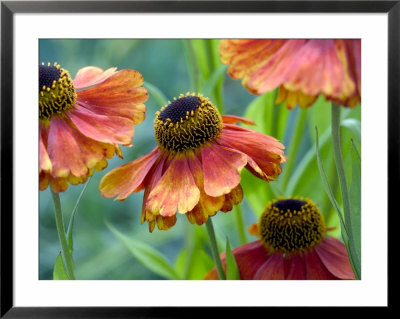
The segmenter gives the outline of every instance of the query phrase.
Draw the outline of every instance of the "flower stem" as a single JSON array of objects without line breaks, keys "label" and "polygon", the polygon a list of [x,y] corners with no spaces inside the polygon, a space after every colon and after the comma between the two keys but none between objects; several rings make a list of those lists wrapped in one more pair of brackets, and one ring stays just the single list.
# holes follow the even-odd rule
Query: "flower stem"
[{"label": "flower stem", "polygon": [[237,228],[238,228],[239,236],[242,244],[245,244],[247,241],[244,223],[243,217],[243,213],[240,204],[239,204],[235,206],[235,208],[236,212],[235,212]]},{"label": "flower stem", "polygon": [[206,227],[210,240],[212,254],[216,267],[217,272],[220,279],[222,280],[226,280],[226,277],[223,268],[221,260],[219,257],[219,254],[216,239],[215,233],[212,221],[210,217],[209,217],[206,222]]},{"label": "flower stem", "polygon": [[65,269],[68,276],[71,281],[75,279],[73,271],[73,266],[72,257],[69,250],[66,236],[63,221],[60,199],[59,194],[53,191],[52,187],[50,187],[55,209],[55,217],[58,235],[61,247],[62,255]]},{"label": "flower stem", "polygon": [[331,126],[332,134],[333,153],[334,157],[337,171],[342,198],[344,218],[345,224],[348,232],[349,250],[350,260],[352,261],[353,269],[355,273],[357,279],[360,279],[360,267],[361,263],[355,247],[353,232],[350,199],[345,172],[341,148],[340,141],[340,117],[341,107],[333,103],[332,103],[331,107],[332,113],[332,128]]}]

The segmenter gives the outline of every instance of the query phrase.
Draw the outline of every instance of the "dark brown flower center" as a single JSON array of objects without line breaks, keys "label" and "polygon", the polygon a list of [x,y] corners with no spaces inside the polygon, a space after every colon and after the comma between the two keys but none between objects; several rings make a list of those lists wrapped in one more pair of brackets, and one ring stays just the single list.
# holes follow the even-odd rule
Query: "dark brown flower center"
[{"label": "dark brown flower center", "polygon": [[268,248],[278,251],[292,253],[302,252],[312,248],[319,244],[325,235],[325,223],[323,217],[318,208],[310,199],[285,199],[269,203],[266,207],[259,221],[259,235],[261,239]]},{"label": "dark brown flower center", "polygon": [[161,109],[161,111],[156,113],[157,116],[154,123],[155,136],[158,143],[162,148],[170,152],[183,152],[189,150],[194,150],[218,137],[222,129],[222,119],[216,107],[208,99],[199,94],[196,96],[187,94],[185,97],[182,93],[178,98]]},{"label": "dark brown flower center", "polygon": [[68,72],[60,67],[56,62],[51,66],[50,64],[46,65],[43,64],[39,66],[39,119],[43,121],[50,119],[50,117],[56,114],[62,114],[72,108],[76,101],[76,94],[73,82]]}]

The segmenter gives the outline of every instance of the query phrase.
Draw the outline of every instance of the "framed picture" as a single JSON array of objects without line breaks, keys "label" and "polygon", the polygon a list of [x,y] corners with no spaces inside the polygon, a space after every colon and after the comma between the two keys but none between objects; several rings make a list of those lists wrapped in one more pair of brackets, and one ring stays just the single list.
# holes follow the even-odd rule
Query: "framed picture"
[{"label": "framed picture", "polygon": [[[398,1],[61,1],[2,1],[1,6],[1,316],[7,318],[70,318],[182,317],[194,312],[224,315],[234,307],[244,314],[248,307],[284,307],[295,310],[312,307],[389,307],[388,259],[389,209],[393,205],[398,183],[399,26],[400,6]],[[39,101],[39,122],[35,104]]]}]

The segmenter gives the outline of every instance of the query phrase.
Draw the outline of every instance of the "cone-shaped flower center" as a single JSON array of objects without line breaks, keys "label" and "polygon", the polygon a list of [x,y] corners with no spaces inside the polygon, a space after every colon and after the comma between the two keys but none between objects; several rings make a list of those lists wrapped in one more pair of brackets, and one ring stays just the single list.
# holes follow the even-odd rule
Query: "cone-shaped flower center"
[{"label": "cone-shaped flower center", "polygon": [[61,68],[56,62],[52,67],[49,63],[47,66],[42,63],[39,67],[39,118],[43,121],[47,121],[53,114],[61,114],[72,108],[76,100],[76,94],[73,82],[68,72]]},{"label": "cone-shaped flower center", "polygon": [[155,136],[159,146],[170,152],[183,152],[189,150],[194,150],[218,137],[222,129],[222,119],[216,107],[208,99],[199,94],[197,96],[188,94],[185,96],[182,94],[172,102],[162,108],[160,112],[156,112],[156,118],[154,124]]},{"label": "cone-shaped flower center", "polygon": [[279,251],[287,253],[296,253],[305,251],[317,245],[323,238],[325,234],[325,223],[323,217],[318,208],[310,199],[285,199],[280,201],[271,202],[267,205],[259,221],[259,235],[261,239],[267,247],[275,251]]}]

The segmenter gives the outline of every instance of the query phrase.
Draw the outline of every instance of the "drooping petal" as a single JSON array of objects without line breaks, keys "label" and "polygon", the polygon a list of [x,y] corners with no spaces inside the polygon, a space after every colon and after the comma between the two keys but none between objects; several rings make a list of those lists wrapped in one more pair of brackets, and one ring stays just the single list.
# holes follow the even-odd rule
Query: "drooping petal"
[{"label": "drooping petal", "polygon": [[310,251],[305,254],[306,276],[306,280],[334,280],[338,278],[334,276],[326,269],[326,268],[317,254],[314,250]]},{"label": "drooping petal", "polygon": [[201,163],[197,156],[189,156],[188,159],[188,164],[191,172],[193,176],[195,182],[197,186],[200,191],[200,198],[198,204],[190,211],[186,215],[188,219],[191,223],[195,223],[201,225],[206,222],[209,216],[213,216],[220,210],[224,203],[225,199],[225,194],[217,197],[212,197],[205,193],[204,188],[204,176]]},{"label": "drooping petal", "polygon": [[48,173],[42,171],[42,172],[39,173],[39,188],[41,191],[44,190],[48,187],[50,181],[50,177]]},{"label": "drooping petal", "polygon": [[115,197],[119,200],[125,200],[131,193],[140,191],[143,187],[142,183],[152,167],[159,157],[160,153],[157,146],[152,152],[133,161],[118,167],[107,173],[102,179],[99,186],[99,190],[104,197]]},{"label": "drooping petal", "polygon": [[242,153],[219,146],[218,145],[210,144],[209,146],[205,147],[201,150],[202,164],[204,176],[204,188],[206,193],[211,196],[215,197],[227,194],[240,183],[240,173],[242,169],[247,163],[246,156]]},{"label": "drooping petal", "polygon": [[177,220],[177,219],[176,215],[170,216],[165,216],[157,215],[156,217],[156,221],[158,229],[163,230],[167,230],[174,226]]},{"label": "drooping petal", "polygon": [[[145,117],[146,108],[144,104],[132,104],[132,101],[126,102],[120,102],[115,104],[109,105],[96,105],[90,104],[83,102],[78,96],[77,104],[84,108],[93,112],[100,115],[114,117],[114,116],[121,117],[131,120],[131,124],[135,125],[139,124],[144,121]],[[140,89],[147,90],[142,88]]]},{"label": "drooping petal", "polygon": [[64,192],[68,187],[68,179],[66,178],[51,178],[51,186],[54,191],[58,193],[59,192]]},{"label": "drooping petal", "polygon": [[71,120],[82,133],[92,139],[105,143],[115,144],[130,145],[134,134],[134,128],[130,120],[126,118],[118,116],[106,116],[97,114],[77,104],[74,110],[68,113],[68,115]]},{"label": "drooping petal", "polygon": [[263,265],[259,268],[255,274],[253,279],[256,280],[285,280],[284,275],[285,277],[284,270],[284,260],[281,254],[279,253],[273,253]]},{"label": "drooping petal", "polygon": [[268,181],[276,179],[281,172],[281,168],[280,164],[285,162],[286,158],[283,152],[284,146],[275,139],[271,137],[249,129],[237,129],[236,125],[226,124],[220,136],[217,140],[217,143],[223,146],[240,151],[246,155],[247,159],[247,169],[258,177]]},{"label": "drooping petal", "polygon": [[360,103],[361,83],[361,41],[357,39],[292,39],[288,40],[270,39],[248,40],[223,40],[220,44],[220,52],[222,63],[229,64],[228,73],[235,79],[241,79],[244,86],[253,94],[263,94],[280,86],[279,101],[283,101],[284,96],[288,108],[292,108],[297,105],[304,107],[310,106],[315,99],[321,94],[325,95],[327,99],[339,104],[352,107]]},{"label": "drooping petal", "polygon": [[220,210],[223,212],[228,212],[232,210],[234,205],[240,204],[243,199],[243,190],[240,184],[239,184],[229,193],[225,195],[225,200],[223,205]]},{"label": "drooping petal", "polygon": [[333,237],[326,237],[315,249],[322,262],[331,273],[338,278],[343,279],[355,279],[355,278],[346,250],[345,245]]},{"label": "drooping petal", "polygon": [[117,109],[121,106],[125,107],[129,105],[133,106],[145,102],[148,98],[148,93],[146,89],[141,86],[144,80],[141,74],[134,70],[121,70],[113,75],[103,82],[91,88],[78,92],[78,101],[81,101],[86,104],[95,106],[106,107]]},{"label": "drooping petal", "polygon": [[105,80],[111,76],[115,73],[117,68],[116,67],[110,68],[105,71],[103,69],[96,67],[92,66],[88,66],[83,68],[78,71],[73,81],[76,89],[80,89],[98,84]]},{"label": "drooping petal", "polygon": [[300,254],[296,254],[296,255],[290,257],[290,267],[287,274],[286,279],[287,280],[305,280],[306,278],[306,272],[305,265],[304,256]]},{"label": "drooping petal", "polygon": [[[154,229],[156,220],[156,216],[150,211],[146,207],[148,198],[155,185],[157,185],[163,174],[166,169],[166,156],[162,154],[156,163],[151,169],[143,182],[145,188],[141,213],[141,223],[144,223],[146,220],[149,224],[149,232],[152,232]],[[165,230],[165,226],[163,229]]]},{"label": "drooping petal", "polygon": [[219,47],[222,62],[225,64],[230,64],[228,72],[231,77],[235,79],[239,79],[243,78],[243,83],[247,88],[247,83],[252,73],[266,63],[282,45],[284,45],[287,40],[275,39],[267,39],[263,40],[253,39],[249,39],[237,40],[233,39],[231,40],[221,40]]},{"label": "drooping petal", "polygon": [[[257,240],[247,244],[238,247],[232,250],[234,256],[239,270],[241,280],[252,280],[254,276],[257,271],[267,260],[270,256],[268,252],[261,242]],[[219,279],[215,266],[212,270],[207,273],[204,279],[211,280]],[[226,267],[226,263],[225,261],[226,255],[224,252],[221,256],[221,260],[223,264],[224,270]]]},{"label": "drooping petal", "polygon": [[195,205],[199,202],[200,196],[200,192],[196,185],[188,165],[187,160],[184,156],[173,158],[168,168],[158,183],[150,193],[145,207],[154,214],[159,214],[163,216],[173,216],[177,211],[183,214],[193,209]]},{"label": "drooping petal", "polygon": [[47,151],[42,138],[41,126],[43,125],[39,124],[40,127],[39,132],[39,164],[40,172],[51,172],[52,168],[52,164],[49,156],[48,155]]},{"label": "drooping petal", "polygon": [[305,44],[306,40],[302,39],[295,39],[293,40],[288,40],[278,48],[271,57],[267,60],[256,70],[250,75],[250,78],[246,86],[259,95],[274,89],[285,82],[286,71],[295,59],[300,48]]},{"label": "drooping petal", "polygon": [[[52,175],[55,177],[62,177],[66,178],[71,173],[76,176],[81,176],[86,174],[88,170],[86,160],[87,160],[86,156],[82,156],[82,149],[79,141],[84,139],[78,134],[80,133],[70,127],[63,119],[54,118],[51,122],[48,139],[48,153],[53,165]],[[95,160],[99,160],[103,157],[101,153],[94,152],[93,154]]]}]

